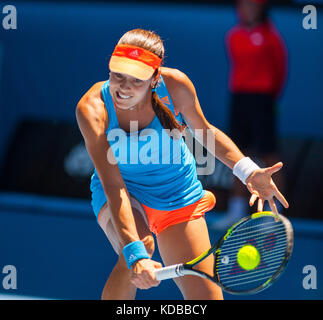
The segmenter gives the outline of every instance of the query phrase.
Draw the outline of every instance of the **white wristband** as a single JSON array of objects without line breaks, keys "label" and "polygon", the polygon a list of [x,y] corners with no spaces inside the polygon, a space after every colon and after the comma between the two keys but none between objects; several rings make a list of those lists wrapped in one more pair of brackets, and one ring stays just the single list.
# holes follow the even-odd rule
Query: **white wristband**
[{"label": "white wristband", "polygon": [[257,169],[261,168],[260,167],[248,157],[244,157],[235,164],[233,168],[233,174],[239,178],[244,184],[246,184],[246,180],[251,174],[251,173]]}]

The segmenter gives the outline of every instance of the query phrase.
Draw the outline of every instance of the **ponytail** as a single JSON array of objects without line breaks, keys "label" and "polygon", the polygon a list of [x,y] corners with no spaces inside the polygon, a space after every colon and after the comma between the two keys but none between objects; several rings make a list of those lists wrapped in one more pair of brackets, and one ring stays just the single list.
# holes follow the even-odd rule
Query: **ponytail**
[{"label": "ponytail", "polygon": [[169,108],[166,107],[162,102],[155,91],[153,91],[152,94],[152,107],[160,122],[164,129],[168,129],[171,130],[176,129],[181,133],[184,131],[187,126],[178,122],[174,115]]}]

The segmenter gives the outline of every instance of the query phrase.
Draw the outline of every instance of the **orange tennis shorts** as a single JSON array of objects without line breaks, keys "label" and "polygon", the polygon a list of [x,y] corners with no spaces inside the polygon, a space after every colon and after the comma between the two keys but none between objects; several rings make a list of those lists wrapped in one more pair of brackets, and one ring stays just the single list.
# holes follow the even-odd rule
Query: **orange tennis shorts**
[{"label": "orange tennis shorts", "polygon": [[169,211],[159,210],[148,207],[142,204],[146,212],[148,219],[150,231],[157,235],[159,234],[168,227],[177,224],[197,219],[204,216],[205,212],[210,211],[215,205],[216,201],[215,197],[212,192],[206,190],[205,195],[201,199],[190,205],[177,209]]}]

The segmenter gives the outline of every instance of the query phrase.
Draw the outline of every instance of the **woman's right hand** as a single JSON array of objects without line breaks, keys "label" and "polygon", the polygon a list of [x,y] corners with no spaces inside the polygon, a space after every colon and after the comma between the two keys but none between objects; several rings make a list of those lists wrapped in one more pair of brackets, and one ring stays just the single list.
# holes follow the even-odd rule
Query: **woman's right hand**
[{"label": "woman's right hand", "polygon": [[131,281],[137,288],[142,289],[149,289],[149,288],[158,286],[160,283],[160,281],[156,280],[155,271],[155,269],[161,268],[162,264],[153,260],[149,259],[141,259],[134,263],[131,268]]}]

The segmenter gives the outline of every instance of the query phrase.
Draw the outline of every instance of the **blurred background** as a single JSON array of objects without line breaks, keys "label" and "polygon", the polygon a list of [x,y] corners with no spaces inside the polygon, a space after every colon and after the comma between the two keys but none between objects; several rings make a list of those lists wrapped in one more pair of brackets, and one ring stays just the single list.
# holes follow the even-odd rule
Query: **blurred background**
[{"label": "blurred background", "polygon": [[[227,32],[238,23],[235,1],[202,1],[197,3],[182,1],[67,1],[18,1],[10,2],[17,10],[17,28],[6,30],[4,20],[8,13],[2,10],[9,2],[0,2],[0,78],[0,299],[99,299],[105,282],[117,259],[110,244],[99,227],[91,210],[89,184],[93,166],[87,153],[75,119],[75,108],[80,98],[94,83],[108,79],[108,61],[116,43],[125,32],[136,27],[155,31],[163,38],[166,51],[165,66],[178,69],[186,73],[195,85],[201,106],[209,122],[230,135],[231,108],[230,61],[226,46]],[[273,286],[257,295],[240,297],[224,294],[225,299],[323,299],[323,213],[321,207],[322,198],[323,158],[323,1],[286,1],[270,1],[269,16],[279,33],[286,49],[286,76],[280,93],[275,102],[275,119],[279,159],[284,162],[284,193],[291,207],[283,212],[292,222],[295,234],[295,248],[287,270]],[[217,198],[217,205],[207,216],[212,242],[224,233],[216,222],[227,215],[233,180],[230,170],[217,161],[213,174],[200,177],[204,187],[214,192]],[[171,280],[145,292],[138,290],[137,299],[181,299],[181,293]],[[17,289],[5,289],[2,282],[6,275],[3,270],[6,265],[15,265],[17,272]],[[302,11],[306,4],[315,5],[317,16],[316,29],[306,29],[302,23],[307,14]],[[304,289],[305,266],[314,266],[317,272],[311,289]],[[157,251],[153,259],[161,261]]]}]

